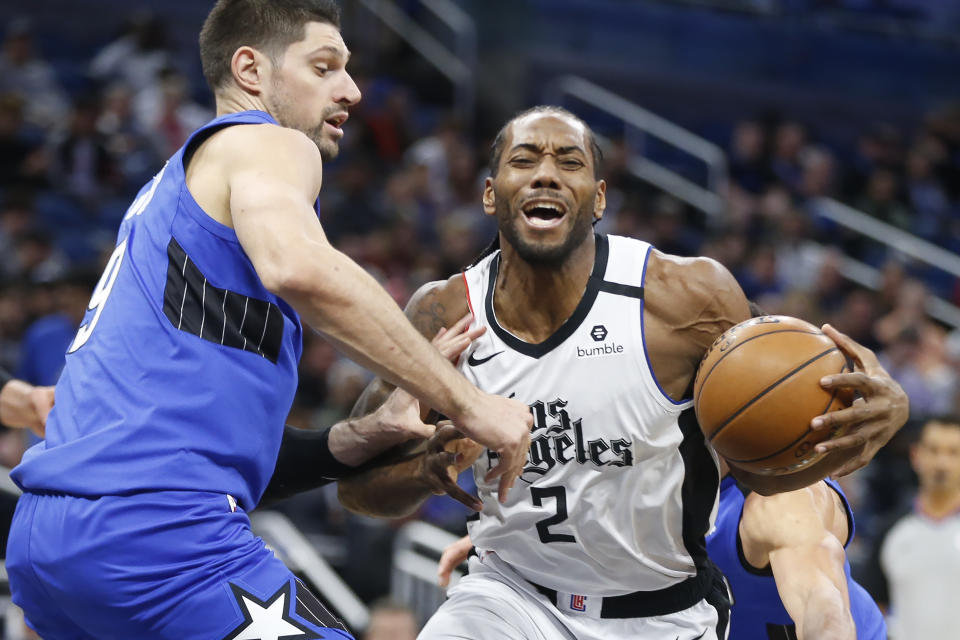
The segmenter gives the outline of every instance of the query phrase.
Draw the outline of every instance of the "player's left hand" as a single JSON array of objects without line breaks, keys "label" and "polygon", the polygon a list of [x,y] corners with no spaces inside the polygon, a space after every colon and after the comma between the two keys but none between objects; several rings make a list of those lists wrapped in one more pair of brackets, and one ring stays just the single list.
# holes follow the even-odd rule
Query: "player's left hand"
[{"label": "player's left hand", "polygon": [[448,587],[452,571],[466,560],[473,545],[469,535],[463,537],[447,546],[443,551],[438,566],[437,573],[439,585],[444,588]]},{"label": "player's left hand", "polygon": [[832,475],[843,476],[865,466],[905,423],[909,416],[909,400],[902,388],[880,364],[874,352],[861,345],[829,325],[824,325],[822,329],[855,364],[855,372],[826,376],[821,381],[821,386],[828,390],[843,390],[860,392],[861,397],[848,408],[827,413],[812,420],[811,427],[816,430],[848,429],[847,434],[819,443],[816,448],[818,452],[845,450],[851,455]]}]

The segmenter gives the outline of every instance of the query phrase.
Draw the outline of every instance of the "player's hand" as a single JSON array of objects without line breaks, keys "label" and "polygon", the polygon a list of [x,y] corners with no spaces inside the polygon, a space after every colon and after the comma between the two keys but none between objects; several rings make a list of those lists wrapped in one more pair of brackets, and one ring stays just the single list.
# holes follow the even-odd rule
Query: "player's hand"
[{"label": "player's hand", "polygon": [[0,422],[9,426],[28,428],[40,437],[44,437],[46,420],[54,404],[54,387],[36,387],[20,380],[11,380],[0,390]]},{"label": "player's hand", "polygon": [[499,478],[498,497],[501,504],[506,502],[508,492],[522,471],[527,461],[530,439],[530,432],[533,422],[532,414],[526,405],[516,400],[493,395],[477,390],[477,398],[467,405],[467,410],[464,416],[451,416],[458,429],[470,438],[498,455],[500,463],[485,474],[484,481],[489,483]]},{"label": "player's hand", "polygon": [[433,345],[449,360],[455,364],[462,353],[474,340],[485,333],[486,327],[482,326],[470,328],[473,318],[472,313],[468,313],[449,328],[441,328],[432,341]]},{"label": "player's hand", "polygon": [[448,587],[452,571],[466,560],[473,545],[469,536],[465,536],[445,547],[439,561],[437,573],[439,585],[444,588]]},{"label": "player's hand", "polygon": [[448,421],[442,421],[437,426],[435,433],[427,440],[425,453],[420,459],[420,478],[437,495],[447,494],[474,511],[480,511],[483,503],[476,497],[468,493],[457,484],[457,479],[460,473],[469,468],[482,452],[483,447],[467,438]]},{"label": "player's hand", "polygon": [[833,430],[847,428],[847,434],[819,443],[816,448],[819,453],[845,449],[851,454],[844,464],[835,471],[834,475],[846,475],[866,465],[905,423],[909,416],[909,400],[902,388],[880,364],[874,353],[829,325],[824,325],[823,330],[855,364],[855,372],[825,376],[821,383],[824,389],[855,391],[862,395],[851,407],[827,413],[812,420],[811,427],[817,430]]}]

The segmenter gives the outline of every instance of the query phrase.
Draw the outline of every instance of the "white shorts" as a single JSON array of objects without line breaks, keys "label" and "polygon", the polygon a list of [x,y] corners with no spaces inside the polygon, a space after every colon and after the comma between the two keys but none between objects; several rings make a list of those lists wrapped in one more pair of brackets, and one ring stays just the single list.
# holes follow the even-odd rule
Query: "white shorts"
[{"label": "white shorts", "polygon": [[635,618],[601,618],[598,613],[585,606],[585,611],[561,610],[496,556],[485,554],[483,561],[475,557],[470,559],[469,574],[448,592],[448,599],[431,618],[418,636],[418,640],[615,640],[641,638],[672,640],[726,640],[728,613],[724,604],[718,604],[719,609],[705,600],[679,612],[658,616]]}]

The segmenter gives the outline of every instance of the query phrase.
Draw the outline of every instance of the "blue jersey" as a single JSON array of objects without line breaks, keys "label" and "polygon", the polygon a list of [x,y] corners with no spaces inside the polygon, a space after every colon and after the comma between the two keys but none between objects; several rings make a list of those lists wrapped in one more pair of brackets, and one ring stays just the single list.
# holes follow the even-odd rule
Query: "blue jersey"
[{"label": "blue jersey", "polygon": [[297,365],[302,351],[302,329],[297,312],[265,288],[232,229],[215,221],[200,208],[186,186],[184,156],[213,132],[230,125],[277,123],[265,112],[249,111],[221,116],[199,129],[140,192],[121,222],[116,247],[93,294],[80,329],[69,348],[64,370],[56,388],[56,403],[47,423],[46,440],[30,449],[10,476],[23,490],[94,497],[160,490],[208,491],[232,494],[248,510],[256,505],[273,473],[285,422],[297,388]]},{"label": "blue jersey", "polygon": [[[722,481],[715,529],[707,539],[708,555],[726,576],[733,596],[730,623],[730,640],[785,640],[796,639],[795,625],[781,602],[771,569],[757,569],[749,565],[743,555],[739,532],[745,497],[733,477],[729,476]],[[845,566],[852,616],[856,626],[858,640],[886,640],[886,629],[882,614],[868,593],[851,578],[849,562]],[[833,480],[827,479],[827,484],[840,496],[848,516],[849,532],[845,547],[854,536],[854,523],[852,511],[842,490]]]}]

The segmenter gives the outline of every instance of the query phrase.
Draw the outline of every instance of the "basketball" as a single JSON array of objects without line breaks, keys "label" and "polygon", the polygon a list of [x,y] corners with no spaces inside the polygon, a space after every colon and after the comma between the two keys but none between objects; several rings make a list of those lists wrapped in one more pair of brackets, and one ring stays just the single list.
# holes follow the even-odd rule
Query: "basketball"
[{"label": "basketball", "polygon": [[819,381],[823,376],[851,371],[846,358],[833,341],[812,324],[788,316],[764,316],[748,320],[729,329],[714,342],[702,360],[694,384],[695,411],[703,433],[718,453],[735,466],[754,473],[769,475],[781,475],[795,472],[817,461],[822,456],[815,451],[816,443],[839,434],[811,429],[810,422],[816,416],[848,406],[851,399],[822,388]]}]

